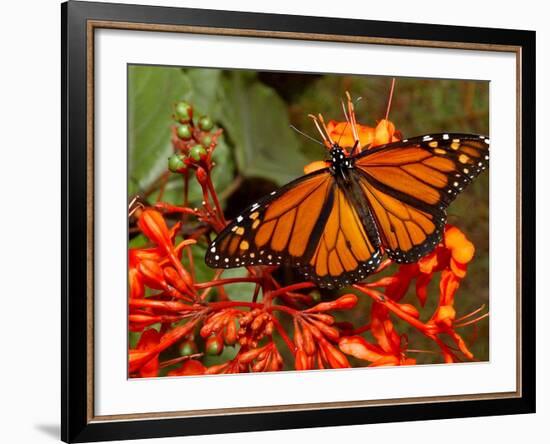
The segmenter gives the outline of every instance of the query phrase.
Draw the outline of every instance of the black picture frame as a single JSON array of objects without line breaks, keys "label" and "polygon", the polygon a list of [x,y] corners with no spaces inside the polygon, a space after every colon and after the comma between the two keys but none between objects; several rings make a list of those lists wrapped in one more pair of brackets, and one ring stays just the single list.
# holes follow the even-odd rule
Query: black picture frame
[{"label": "black picture frame", "polygon": [[[82,442],[298,428],[528,413],[535,412],[535,85],[535,32],[527,31],[297,16],[70,1],[61,5],[62,39],[62,166],[62,384],[61,439],[66,442]],[[522,293],[520,312],[520,371],[521,392],[519,396],[431,403],[396,404],[348,408],[330,408],[278,412],[121,420],[99,420],[90,415],[90,374],[89,345],[93,329],[93,316],[87,298],[90,287],[90,252],[93,230],[90,226],[90,159],[88,149],[91,136],[88,124],[90,113],[87,83],[90,74],[88,39],[91,20],[114,22],[232,29],[236,30],[340,36],[365,37],[397,42],[401,40],[435,42],[451,46],[456,42],[464,44],[506,45],[518,48],[521,61],[518,73],[521,79],[520,161],[521,253],[521,281],[518,290]]]}]

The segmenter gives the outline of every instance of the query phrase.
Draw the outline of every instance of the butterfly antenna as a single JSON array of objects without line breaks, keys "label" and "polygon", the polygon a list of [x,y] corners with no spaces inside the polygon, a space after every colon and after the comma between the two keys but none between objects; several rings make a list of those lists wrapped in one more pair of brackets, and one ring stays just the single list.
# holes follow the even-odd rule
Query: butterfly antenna
[{"label": "butterfly antenna", "polygon": [[386,111],[385,120],[387,120],[389,116],[390,109],[391,107],[394,90],[395,86],[395,82],[396,82],[395,78],[392,78],[392,80],[388,102]]},{"label": "butterfly antenna", "polygon": [[291,128],[298,133],[316,143],[323,146],[323,143],[322,143],[316,139],[309,135],[303,132],[294,126],[292,125],[290,125],[290,129]]}]

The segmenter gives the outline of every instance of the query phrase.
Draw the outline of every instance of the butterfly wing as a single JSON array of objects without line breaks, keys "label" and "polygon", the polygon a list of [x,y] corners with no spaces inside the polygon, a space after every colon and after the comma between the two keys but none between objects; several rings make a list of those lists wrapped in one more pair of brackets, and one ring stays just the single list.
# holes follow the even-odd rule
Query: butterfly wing
[{"label": "butterfly wing", "polygon": [[206,264],[215,268],[228,268],[249,265],[277,265],[284,262],[295,266],[308,280],[312,280],[322,287],[335,288],[347,283],[357,281],[376,268],[380,262],[379,241],[363,225],[361,216],[327,168],[295,180],[245,209],[233,222],[229,224],[209,246],[206,256]]},{"label": "butterfly wing", "polygon": [[248,207],[224,229],[210,245],[206,255],[206,264],[215,268],[228,268],[249,265],[275,265],[285,262],[297,262],[312,254],[313,244],[319,235],[316,231],[317,220],[326,218],[326,202],[330,194],[334,180],[326,168],[293,181]]},{"label": "butterfly wing", "polygon": [[389,257],[398,262],[408,263],[417,261],[420,257],[431,251],[441,239],[446,219],[445,209],[468,184],[488,166],[489,152],[489,139],[483,136],[464,134],[438,134],[413,138],[385,145],[363,152],[356,156],[354,165],[359,185],[375,219],[383,245]]},{"label": "butterfly wing", "polygon": [[345,186],[338,180],[333,187],[327,201],[327,207],[330,211],[326,219],[322,224],[322,232],[316,243],[315,251],[300,267],[302,274],[324,288],[339,288],[345,285],[349,285],[361,280],[378,268],[381,261],[380,240],[375,226],[368,209],[364,204],[364,199],[358,199],[352,182],[351,187]]}]

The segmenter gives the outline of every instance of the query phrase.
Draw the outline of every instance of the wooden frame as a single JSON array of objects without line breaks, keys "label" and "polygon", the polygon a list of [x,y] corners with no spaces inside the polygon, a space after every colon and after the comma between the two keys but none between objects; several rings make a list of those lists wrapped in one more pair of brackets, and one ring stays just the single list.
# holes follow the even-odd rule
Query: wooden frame
[{"label": "wooden frame", "polygon": [[[71,1],[62,5],[62,242],[62,439],[67,442],[77,442],[292,428],[535,412],[535,226],[535,36],[534,32],[310,17],[78,2]],[[453,48],[513,52],[517,55],[517,91],[518,221],[517,296],[518,300],[517,391],[512,393],[371,401],[178,412],[94,417],[93,360],[93,260],[94,208],[93,125],[94,31],[99,28],[263,37],[445,48]]]}]

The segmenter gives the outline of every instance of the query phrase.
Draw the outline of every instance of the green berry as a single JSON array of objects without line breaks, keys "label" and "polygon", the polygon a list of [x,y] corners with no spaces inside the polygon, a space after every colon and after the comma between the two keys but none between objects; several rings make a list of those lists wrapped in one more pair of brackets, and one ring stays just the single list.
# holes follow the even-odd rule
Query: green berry
[{"label": "green berry", "polygon": [[209,135],[205,135],[202,139],[201,142],[203,146],[210,147],[212,143],[213,137]]},{"label": "green berry", "polygon": [[182,139],[187,140],[191,139],[192,135],[192,131],[191,127],[187,124],[182,124],[184,125],[180,125],[177,129],[177,133],[178,137]]},{"label": "green berry", "polygon": [[212,356],[219,355],[222,353],[224,347],[224,343],[222,338],[220,336],[216,335],[211,335],[207,340],[205,349],[207,354]]},{"label": "green berry", "polygon": [[191,105],[186,102],[181,101],[183,102],[178,102],[175,106],[175,114],[176,120],[180,121],[181,123],[185,123],[189,122],[192,118],[193,114],[193,109]]},{"label": "green berry", "polygon": [[168,160],[168,167],[171,172],[178,172],[186,167],[185,162],[184,163],[185,157],[181,154],[173,154]]},{"label": "green berry", "polygon": [[209,116],[202,116],[199,120],[198,124],[199,124],[200,129],[204,131],[209,131],[213,128],[214,124],[212,120]]},{"label": "green berry", "polygon": [[201,157],[207,154],[207,152],[205,148],[201,145],[195,145],[190,149],[189,153],[190,157],[196,161],[199,161]]},{"label": "green berry", "polygon": [[192,355],[197,353],[197,346],[194,340],[188,340],[186,341],[185,341],[180,345],[179,350],[181,356],[187,356]]}]

